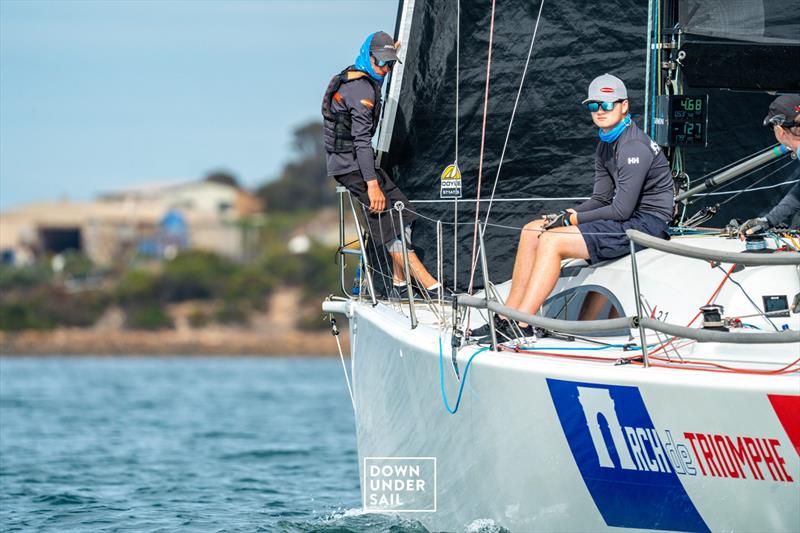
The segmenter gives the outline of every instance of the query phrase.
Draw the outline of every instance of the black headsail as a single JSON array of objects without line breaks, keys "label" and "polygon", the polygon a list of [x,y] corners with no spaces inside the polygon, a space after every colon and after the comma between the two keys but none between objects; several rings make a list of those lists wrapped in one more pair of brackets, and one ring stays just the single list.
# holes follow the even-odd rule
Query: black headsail
[{"label": "black headsail", "polygon": [[[486,236],[493,281],[509,279],[519,233],[517,229],[536,216],[574,205],[577,200],[511,202],[510,199],[587,197],[591,192],[596,131],[581,103],[590,79],[609,71],[623,79],[628,87],[633,117],[640,127],[643,123],[648,4],[637,0],[586,2],[582,0],[545,1],[534,48],[499,177]],[[443,170],[456,159],[456,139],[465,200],[476,199],[492,2],[459,2],[451,0],[427,0],[400,4],[398,31],[406,51],[401,83],[394,79],[390,88],[397,101],[396,107],[390,102],[385,113],[382,162],[412,201],[411,209],[430,219],[443,221],[445,276],[448,286],[453,283],[454,201],[440,201],[439,178]],[[503,1],[496,2],[480,208],[481,220],[485,217],[514,103],[541,2]],[[711,94],[711,119],[708,150],[688,151],[685,167],[688,173],[698,176],[774,143],[770,132],[759,125],[771,97],[765,94],[717,93]],[[459,202],[457,257],[459,290],[469,284],[475,202]],[[427,251],[426,263],[433,266],[436,237],[436,223],[421,217],[416,224],[414,238],[417,249]],[[736,214],[743,217],[755,215],[751,196],[746,202],[732,201],[719,217],[741,208]],[[766,190],[758,200],[764,203],[779,199],[781,189]],[[770,178],[769,183],[785,177],[785,173]],[[476,275],[476,287],[481,285],[481,275]]]}]

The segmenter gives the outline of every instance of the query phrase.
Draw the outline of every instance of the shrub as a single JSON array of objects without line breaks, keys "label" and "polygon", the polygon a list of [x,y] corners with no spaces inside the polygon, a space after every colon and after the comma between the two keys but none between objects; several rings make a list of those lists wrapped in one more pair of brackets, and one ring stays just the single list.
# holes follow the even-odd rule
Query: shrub
[{"label": "shrub", "polygon": [[183,301],[193,299],[208,299],[216,296],[223,292],[225,280],[235,269],[234,265],[229,261],[215,254],[201,251],[189,251],[180,254],[174,259],[165,264],[162,280],[164,297],[169,301]]},{"label": "shrub", "polygon": [[195,329],[199,329],[203,328],[207,326],[209,322],[209,315],[205,312],[201,310],[197,309],[192,311],[188,317],[188,321],[190,326]]},{"label": "shrub", "polygon": [[18,302],[11,303],[0,303],[0,330],[9,331],[19,331],[29,329],[48,329],[54,326],[40,315],[34,306],[28,303]]},{"label": "shrub", "polygon": [[162,307],[157,305],[149,305],[132,310],[128,313],[127,322],[128,327],[134,329],[158,330],[165,329],[170,329],[174,327],[173,321]]},{"label": "shrub", "polygon": [[279,282],[277,278],[271,273],[260,266],[248,266],[237,270],[230,275],[225,281],[224,293],[221,295],[226,301],[241,300],[245,301],[252,307],[263,310],[266,309],[267,299]]},{"label": "shrub", "polygon": [[142,270],[134,270],[128,272],[123,276],[118,285],[115,292],[118,300],[123,303],[130,303],[153,302],[158,301],[162,290],[161,278],[159,274],[153,272]]},{"label": "shrub", "polygon": [[310,310],[300,314],[296,322],[296,327],[301,330],[306,331],[311,331],[330,330],[330,321],[322,314],[321,310]]},{"label": "shrub", "polygon": [[215,314],[215,320],[221,324],[236,325],[244,325],[248,323],[249,315],[249,310],[246,305],[237,302],[225,301],[222,306],[218,308]]},{"label": "shrub", "polygon": [[337,249],[315,244],[303,257],[304,270],[303,297],[304,302],[315,301],[337,290],[339,286],[339,267],[334,260]]},{"label": "shrub", "polygon": [[26,267],[17,267],[0,264],[0,291],[6,291],[16,289],[28,288],[49,282],[52,278],[52,272],[49,267],[43,261]]},{"label": "shrub", "polygon": [[64,267],[63,272],[67,277],[78,278],[82,278],[87,276],[94,270],[94,265],[90,258],[86,255],[84,253],[73,250],[67,250],[62,254],[64,259]]},{"label": "shrub", "polygon": [[111,302],[111,298],[106,293],[99,291],[88,291],[76,293],[67,293],[58,288],[50,288],[36,291],[30,298],[37,308],[39,313],[48,321],[58,326],[77,327],[89,327],[93,325],[107,308]]}]

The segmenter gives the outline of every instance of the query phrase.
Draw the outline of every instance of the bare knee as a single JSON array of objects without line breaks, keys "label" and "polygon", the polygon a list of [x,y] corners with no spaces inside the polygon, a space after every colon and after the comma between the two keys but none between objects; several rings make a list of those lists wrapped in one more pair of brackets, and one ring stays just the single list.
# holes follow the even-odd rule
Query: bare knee
[{"label": "bare knee", "polygon": [[525,224],[524,229],[526,231],[531,231],[540,232],[543,226],[544,220],[542,219],[535,219]]},{"label": "bare knee", "polygon": [[556,231],[546,231],[541,234],[538,247],[539,253],[546,254],[551,254],[563,258],[567,255],[566,251],[568,247],[564,234]]},{"label": "bare knee", "polygon": [[551,231],[543,231],[539,237],[539,244],[540,248],[547,249],[553,249],[557,245],[558,241],[558,236]]},{"label": "bare knee", "polygon": [[538,219],[526,223],[522,230],[520,240],[524,239],[528,240],[532,239],[537,240],[543,233],[542,228],[544,220]]}]

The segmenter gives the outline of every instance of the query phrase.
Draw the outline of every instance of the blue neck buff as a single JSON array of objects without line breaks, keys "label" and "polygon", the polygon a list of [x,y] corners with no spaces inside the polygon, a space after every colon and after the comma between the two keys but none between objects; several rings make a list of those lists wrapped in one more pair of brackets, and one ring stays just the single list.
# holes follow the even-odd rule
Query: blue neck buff
[{"label": "blue neck buff", "polygon": [[373,68],[370,59],[370,46],[375,33],[369,35],[361,46],[359,54],[356,59],[354,65],[356,70],[366,72],[371,77],[377,81],[382,82],[384,77],[376,72]]},{"label": "blue neck buff", "polygon": [[617,140],[620,135],[631,123],[631,117],[629,113],[620,123],[607,133],[602,130],[603,129],[598,129],[598,133],[600,140],[604,142],[611,143]]}]

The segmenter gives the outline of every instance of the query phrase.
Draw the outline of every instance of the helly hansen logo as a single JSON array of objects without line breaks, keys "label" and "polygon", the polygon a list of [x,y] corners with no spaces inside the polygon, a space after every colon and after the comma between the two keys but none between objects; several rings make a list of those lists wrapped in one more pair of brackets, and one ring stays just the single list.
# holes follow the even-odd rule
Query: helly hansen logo
[{"label": "helly hansen logo", "polygon": [[635,164],[639,164],[640,160],[639,157],[628,157],[627,159],[627,163],[630,165]]}]

